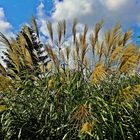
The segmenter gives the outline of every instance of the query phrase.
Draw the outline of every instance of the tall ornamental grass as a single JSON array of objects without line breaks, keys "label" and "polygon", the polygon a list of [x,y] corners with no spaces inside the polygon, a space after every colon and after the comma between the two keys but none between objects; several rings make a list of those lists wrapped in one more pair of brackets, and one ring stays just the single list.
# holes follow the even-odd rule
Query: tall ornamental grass
[{"label": "tall ornamental grass", "polygon": [[47,26],[49,35],[49,39],[45,45],[40,41],[40,37],[36,22],[34,18],[32,18],[32,26],[24,26],[18,34],[16,38],[9,39],[0,32],[0,43],[6,47],[5,56],[3,60],[6,66],[0,65],[0,139],[5,140],[89,140],[140,140],[140,82],[139,67],[140,53],[138,48],[131,40],[132,33],[130,30],[123,32],[119,23],[117,25],[104,33],[103,38],[100,35],[100,31],[103,25],[102,21],[96,24],[92,32],[88,33],[88,27],[85,25],[82,32],[79,33],[77,29],[77,23],[75,20],[70,33],[66,33],[66,21],[60,21],[57,26],[57,31],[55,31],[51,22],[47,22]]}]

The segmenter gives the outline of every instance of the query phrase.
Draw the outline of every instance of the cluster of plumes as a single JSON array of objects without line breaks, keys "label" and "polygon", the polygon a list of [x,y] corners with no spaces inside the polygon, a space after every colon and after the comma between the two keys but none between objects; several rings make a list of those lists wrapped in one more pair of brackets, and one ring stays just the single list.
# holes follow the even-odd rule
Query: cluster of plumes
[{"label": "cluster of plumes", "polygon": [[[122,32],[120,24],[116,24],[116,26],[112,29],[111,29],[104,33],[102,40],[100,37],[100,31],[103,25],[103,21],[101,21],[95,25],[95,27],[91,33],[89,39],[87,36],[88,31],[88,27],[85,25],[82,32],[80,34],[77,30],[77,21],[75,20],[72,27],[71,32],[71,42],[67,44],[69,38],[66,32],[66,22],[65,20],[58,22],[57,31],[55,35],[53,27],[51,22],[48,22],[47,25],[50,40],[48,44],[42,45],[39,40],[39,33],[35,19],[33,17],[32,21],[33,25],[32,28],[25,26],[23,28],[16,39],[12,39],[11,42],[2,34],[0,34],[0,41],[7,46],[7,52],[5,53],[6,57],[4,60],[6,63],[8,70],[13,70],[16,74],[23,70],[29,70],[30,72],[37,71],[40,73],[45,73],[48,71],[47,66],[51,63],[51,71],[56,69],[58,73],[62,70],[66,70],[66,68],[71,71],[71,69],[82,72],[86,77],[90,78],[93,83],[97,83],[101,80],[105,78],[109,74],[114,74],[118,75],[131,73],[137,70],[140,58],[140,53],[136,45],[130,42],[131,37],[133,33],[129,30],[124,33]],[[1,72],[4,71],[4,67],[1,66]],[[42,56],[43,52],[46,52],[46,56]],[[88,56],[89,50],[92,55]],[[72,67],[70,62],[73,63]]]},{"label": "cluster of plumes", "polygon": [[72,114],[71,122],[69,122],[73,125],[71,126],[77,130],[80,130],[81,135],[83,133],[91,135],[91,132],[95,123],[96,123],[97,119],[96,119],[91,111],[91,106],[89,105],[87,105],[83,104],[85,105],[80,105],[76,108]]},{"label": "cluster of plumes", "polygon": [[[137,46],[131,42],[132,31],[131,30],[127,30],[124,34],[119,23],[117,23],[115,27],[111,29],[104,33],[104,35],[102,39],[100,37],[100,31],[103,25],[103,21],[101,21],[95,25],[95,27],[90,35],[90,38],[88,38],[88,27],[85,25],[83,29],[83,32],[79,33],[77,30],[77,23],[76,19],[73,23],[72,29],[71,32],[72,40],[66,47],[65,42],[67,41],[66,30],[66,23],[65,21],[61,22],[58,23],[58,37],[57,41],[55,40],[54,40],[52,24],[50,22],[48,25],[49,34],[52,41],[53,46],[57,46],[58,47],[59,55],[52,53],[52,58],[54,61],[54,63],[59,62],[59,64],[57,63],[59,66],[62,61],[67,65],[69,69],[74,69],[81,72],[85,75],[85,70],[93,83],[97,83],[108,75],[113,74],[119,75],[124,74],[129,74],[137,71],[137,70],[139,63],[140,58],[140,54],[139,50]],[[92,55],[88,56],[88,52],[92,52]],[[73,67],[71,67],[70,61],[73,62]],[[47,49],[51,49],[52,47],[51,46]],[[58,70],[61,67],[57,66]]]},{"label": "cluster of plumes", "polygon": [[36,22],[33,16],[32,21],[32,28],[28,26],[23,26],[21,31],[18,34],[16,38],[11,38],[13,39],[9,40],[1,33],[0,34],[0,39],[1,43],[6,46],[6,50],[7,51],[3,52],[5,56],[3,59],[6,65],[6,69],[5,71],[1,64],[1,73],[5,75],[7,74],[11,76],[11,77],[18,74],[22,72],[24,73],[25,71],[31,74],[32,73],[36,71],[37,76],[38,75],[41,73],[46,71],[47,69],[46,67],[49,60],[48,61],[48,56],[46,53],[44,56],[44,48],[43,44],[39,41],[39,35]]}]

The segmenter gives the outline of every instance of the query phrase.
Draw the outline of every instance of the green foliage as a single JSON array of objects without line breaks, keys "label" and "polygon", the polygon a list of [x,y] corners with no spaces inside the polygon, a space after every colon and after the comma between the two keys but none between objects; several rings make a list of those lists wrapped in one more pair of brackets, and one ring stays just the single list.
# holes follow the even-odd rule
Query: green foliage
[{"label": "green foliage", "polygon": [[[110,77],[99,85],[93,85],[83,80],[78,73],[74,73],[70,76],[66,75],[62,82],[62,75],[54,75],[55,81],[50,89],[49,85],[48,87],[51,77],[46,76],[43,80],[39,78],[35,83],[28,78],[20,83],[15,85],[15,89],[11,92],[8,91],[3,94],[2,103],[7,106],[7,109],[1,113],[1,134],[3,137],[3,139],[24,139],[22,140],[43,139],[41,140],[49,139],[51,140],[56,139],[60,140],[65,139],[90,139],[100,140],[108,139],[112,140],[121,139],[126,140],[139,139],[140,133],[139,134],[140,110],[139,104],[140,102],[140,98],[139,94],[133,97],[133,99],[128,101],[120,99],[120,95],[122,94],[123,90],[129,86],[133,87],[140,84],[140,77],[138,76],[125,77],[118,79],[114,77]],[[89,132],[82,133],[86,127],[84,129],[83,125],[88,123],[91,125],[91,131],[89,128]]]}]

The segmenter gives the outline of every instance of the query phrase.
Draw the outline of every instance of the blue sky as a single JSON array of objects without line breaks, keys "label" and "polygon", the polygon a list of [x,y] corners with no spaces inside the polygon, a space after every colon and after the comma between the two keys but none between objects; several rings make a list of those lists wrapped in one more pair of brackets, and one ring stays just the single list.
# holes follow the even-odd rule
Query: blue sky
[{"label": "blue sky", "polygon": [[134,36],[133,37],[134,41],[136,41],[137,36],[140,35],[140,11],[139,13],[140,5],[140,1],[138,0],[0,0],[0,32],[2,32],[7,35],[12,35],[19,31],[22,24],[26,23],[30,23],[31,16],[34,15],[36,18],[39,24],[41,33],[45,36],[47,34],[45,31],[46,27],[45,22],[48,19],[55,23],[60,20],[64,18],[68,21],[68,22],[74,20],[72,19],[77,18],[80,23],[83,24],[88,24],[92,29],[92,26],[102,18],[106,19],[105,20],[106,28],[112,27],[117,21],[120,21],[124,30],[130,28],[132,28],[134,32]]},{"label": "blue sky", "polygon": [[38,4],[38,0],[0,0],[0,6],[4,8],[5,14],[7,18],[8,21],[12,24],[15,29],[18,29],[19,25],[25,22],[28,22],[30,18],[34,13],[35,15],[36,8]]},{"label": "blue sky", "polygon": [[[24,23],[29,23],[32,15],[36,16],[36,10],[37,6],[41,3],[40,2],[39,0],[0,0],[0,7],[3,7],[6,17],[6,18],[12,25],[14,30],[17,31],[21,28],[19,27]],[[48,15],[50,11],[51,10],[53,5],[52,0],[45,0],[44,3],[46,5],[45,10]]]}]

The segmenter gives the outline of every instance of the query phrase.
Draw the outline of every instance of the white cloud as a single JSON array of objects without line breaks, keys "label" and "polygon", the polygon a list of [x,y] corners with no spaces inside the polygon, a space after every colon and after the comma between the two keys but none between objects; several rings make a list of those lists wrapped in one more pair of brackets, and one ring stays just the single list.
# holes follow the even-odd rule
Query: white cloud
[{"label": "white cloud", "polygon": [[104,19],[107,26],[114,25],[119,20],[124,27],[129,27],[133,24],[139,24],[139,18],[138,18],[140,15],[139,11],[140,7],[140,2],[139,2],[135,0],[65,0],[62,2],[57,2],[55,6],[55,10],[53,14],[52,15],[52,19],[58,21],[62,19],[72,20],[75,18],[77,18],[80,23],[88,24],[90,27],[92,26],[101,19]]},{"label": "white cloud", "polygon": [[[47,39],[45,38],[49,36],[49,33],[47,27],[47,22],[50,21],[52,22],[53,31],[54,33],[54,37],[58,36],[56,35],[57,29],[57,20],[55,20],[51,17],[46,14],[45,10],[45,6],[43,2],[42,2],[38,5],[37,10],[37,21],[39,28],[40,34],[41,32],[40,37],[41,41],[45,42],[43,43],[47,42],[47,44],[49,40],[45,40]],[[60,2],[56,1],[55,0],[55,4],[57,4]],[[51,44],[51,41],[50,42]]]},{"label": "white cloud", "polygon": [[4,10],[1,6],[0,9],[0,32],[1,32],[7,36],[10,37],[10,36],[14,36],[13,32],[12,31],[12,27],[11,23],[8,22],[5,16]]},{"label": "white cloud", "polygon": [[0,22],[0,31],[3,32],[7,32],[7,29],[8,31],[11,27],[10,23],[6,22],[2,20]]},{"label": "white cloud", "polygon": [[[105,27],[103,30],[111,26],[113,26],[119,21],[120,21],[123,28],[129,28],[136,24],[140,26],[140,15],[139,11],[140,7],[140,1],[134,0],[64,0],[60,2],[57,0],[55,0],[54,7],[54,11],[51,16],[49,18],[45,12],[45,6],[42,2],[37,8],[37,10],[38,22],[40,27],[40,31],[43,33],[42,40],[45,40],[44,36],[48,36],[47,27],[47,20],[52,21],[54,27],[56,32],[56,30],[57,22],[61,20],[66,19],[67,23],[67,31],[70,35],[71,34],[70,27],[71,29],[71,24],[74,18],[77,18],[79,22],[78,27],[80,33],[82,26],[83,28],[83,24],[88,24],[89,28],[88,37],[89,33],[95,24],[96,23],[102,19],[104,19],[105,23]],[[71,42],[71,36],[69,36],[68,41],[67,39],[66,43],[70,44],[69,41]],[[100,37],[102,38],[103,36],[102,31]]]},{"label": "white cloud", "polygon": [[37,16],[41,18],[44,17],[44,4],[42,2],[38,5],[37,10]]},{"label": "white cloud", "polygon": [[[54,34],[57,38],[56,30],[57,32],[57,22],[63,19],[66,19],[67,23],[67,32],[70,39],[71,31],[71,24],[74,18],[77,18],[79,23],[78,26],[79,32],[81,31],[81,27],[83,27],[83,24],[87,24],[89,27],[88,37],[92,29],[95,24],[96,23],[102,19],[104,19],[105,23],[104,27],[102,31],[104,31],[108,28],[114,26],[119,20],[123,28],[130,28],[136,25],[140,26],[140,15],[139,11],[140,7],[140,1],[134,0],[64,0],[60,2],[59,0],[55,0],[52,14],[49,18],[46,13],[45,10],[45,6],[42,1],[38,7],[37,6],[37,11],[38,21],[41,33],[44,35],[41,37],[44,42],[46,41],[46,37],[45,39],[44,36],[48,36],[47,25],[48,24],[46,24],[48,20],[52,22],[54,29]],[[101,31],[100,37],[102,38],[103,34]]]},{"label": "white cloud", "polygon": [[3,19],[5,15],[4,14],[3,8],[0,8],[0,19]]},{"label": "white cloud", "polygon": [[[0,8],[0,32],[4,34],[7,38],[14,37],[14,33],[12,31],[12,26],[7,20],[5,16],[4,10],[1,6]],[[2,53],[2,51],[6,50],[3,48],[5,47],[0,44],[0,63],[4,64],[3,63],[1,59]]]},{"label": "white cloud", "polygon": [[101,0],[102,3],[106,5],[105,6],[110,10],[113,10],[114,11],[119,9],[124,6],[125,6],[125,4],[130,2],[132,0]]},{"label": "white cloud", "polygon": [[92,10],[91,0],[79,0],[81,1],[77,0],[65,0],[64,2],[60,2],[56,4],[56,10],[53,15],[53,18],[56,19],[60,20],[63,19],[71,19],[76,18],[82,15],[86,15],[89,14]]},{"label": "white cloud", "polygon": [[38,6],[37,9],[37,17],[38,17],[37,21],[40,28],[40,32],[44,35],[47,36],[48,35],[47,28],[47,20],[50,18],[45,14],[45,10],[44,9],[45,7],[42,1]]}]

